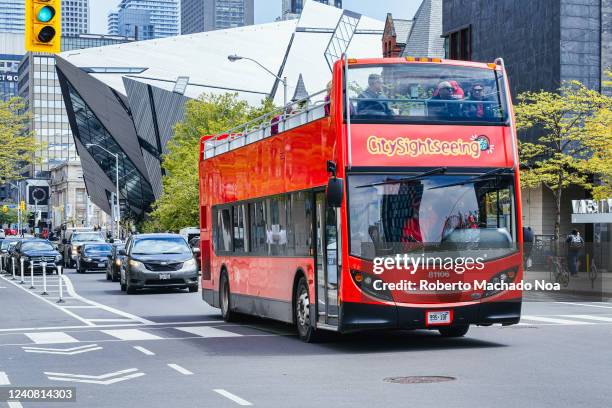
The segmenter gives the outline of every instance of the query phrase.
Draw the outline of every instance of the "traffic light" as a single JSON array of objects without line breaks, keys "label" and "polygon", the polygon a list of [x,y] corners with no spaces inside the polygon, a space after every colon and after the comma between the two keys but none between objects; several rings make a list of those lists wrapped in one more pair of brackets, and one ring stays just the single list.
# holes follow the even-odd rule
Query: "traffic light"
[{"label": "traffic light", "polygon": [[25,38],[25,46],[26,50],[36,52],[59,53],[61,50],[61,0],[26,0],[26,5],[25,9],[26,13],[25,19],[26,23]]},{"label": "traffic light", "polygon": [[20,203],[20,209],[21,211],[25,211],[26,209],[26,205],[24,200],[23,199]]}]

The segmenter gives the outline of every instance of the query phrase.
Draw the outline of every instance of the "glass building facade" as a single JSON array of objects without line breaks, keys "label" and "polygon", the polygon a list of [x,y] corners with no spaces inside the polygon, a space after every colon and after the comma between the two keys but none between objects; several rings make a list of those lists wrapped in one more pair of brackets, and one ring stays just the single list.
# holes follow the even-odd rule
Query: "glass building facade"
[{"label": "glass building facade", "polygon": [[126,35],[137,37],[137,40],[161,38],[180,35],[179,14],[179,0],[121,0],[117,11],[113,11],[108,14],[108,32],[113,34]]},{"label": "glass building facade", "polygon": [[[51,54],[29,52],[23,57],[18,72],[18,95],[25,99],[32,117],[30,124],[30,130],[34,131],[36,139],[46,146],[37,153],[39,161],[33,164],[29,172],[30,177],[49,178],[51,168],[63,162],[78,160],[78,155],[75,148],[55,68],[55,56]],[[62,38],[62,50],[67,51],[127,42],[132,39],[121,37],[87,35]]]},{"label": "glass building facade", "polygon": [[182,34],[186,34],[251,25],[254,23],[254,0],[181,0],[181,28]]},{"label": "glass building facade", "polygon": [[[74,112],[74,120],[76,124],[75,134],[80,143],[84,146],[91,157],[99,166],[110,180],[115,180],[116,174],[116,159],[105,150],[119,154],[120,202],[122,206],[122,214],[140,215],[155,199],[151,185],[130,159],[120,144],[116,141],[91,109],[70,82],[66,81],[70,102],[70,112]],[[107,201],[111,201],[110,192],[106,191]],[[96,144],[101,146],[105,149],[96,146],[87,146],[87,144]]]},{"label": "glass building facade", "polygon": [[0,54],[0,100],[7,100],[17,95],[18,75],[18,71],[19,63],[22,57],[18,55],[4,54]]},{"label": "glass building facade", "polygon": [[[283,7],[282,13],[283,19],[287,19],[298,18],[302,11],[304,6],[305,0],[283,0],[282,8]],[[339,8],[342,8],[342,0],[313,0],[320,3],[332,6]]]}]

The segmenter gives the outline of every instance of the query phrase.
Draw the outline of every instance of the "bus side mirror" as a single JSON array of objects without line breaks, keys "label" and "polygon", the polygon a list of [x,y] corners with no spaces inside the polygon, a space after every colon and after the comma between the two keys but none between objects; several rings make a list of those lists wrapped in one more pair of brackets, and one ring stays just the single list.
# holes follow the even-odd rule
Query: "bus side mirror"
[{"label": "bus side mirror", "polygon": [[341,207],[343,199],[343,195],[344,189],[343,184],[343,180],[339,178],[329,178],[328,185],[326,191],[326,198],[328,206],[335,208]]}]

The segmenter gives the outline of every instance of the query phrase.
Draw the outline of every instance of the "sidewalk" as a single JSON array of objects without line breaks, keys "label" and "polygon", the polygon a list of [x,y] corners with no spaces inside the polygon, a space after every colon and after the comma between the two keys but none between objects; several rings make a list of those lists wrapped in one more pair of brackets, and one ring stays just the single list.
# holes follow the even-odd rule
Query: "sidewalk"
[{"label": "sidewalk", "polygon": [[[598,297],[612,297],[612,272],[608,272],[598,273],[596,279],[592,281],[586,272],[582,271],[576,277],[571,276],[567,287],[561,286],[561,290],[553,292],[561,294],[571,294],[584,295]],[[549,271],[539,270],[527,270],[524,275],[524,281],[533,283],[537,280],[555,283],[554,277]]]}]

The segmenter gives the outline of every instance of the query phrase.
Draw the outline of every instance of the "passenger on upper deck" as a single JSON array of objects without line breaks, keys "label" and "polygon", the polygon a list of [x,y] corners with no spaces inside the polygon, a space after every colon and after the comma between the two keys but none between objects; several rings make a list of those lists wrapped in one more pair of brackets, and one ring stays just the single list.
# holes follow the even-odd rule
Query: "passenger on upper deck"
[{"label": "passenger on upper deck", "polygon": [[[433,95],[429,100],[427,105],[429,115],[441,119],[448,119],[461,116],[460,115],[459,103],[449,101],[459,100],[463,98],[463,91],[455,81],[442,81],[438,85]],[[455,82],[456,88],[452,83],[450,82]]]},{"label": "passenger on upper deck", "polygon": [[491,103],[477,103],[480,102],[485,102],[490,100],[485,96],[483,84],[477,83],[472,86],[469,97],[465,101],[467,102],[463,104],[463,113],[465,117],[473,119],[479,119],[490,118],[493,116]]},{"label": "passenger on upper deck", "polygon": [[369,74],[368,81],[368,88],[358,96],[359,100],[357,104],[357,112],[361,115],[375,115],[386,116],[393,115],[393,113],[389,106],[387,100],[386,102],[387,97],[383,92],[383,82],[380,74]]}]

